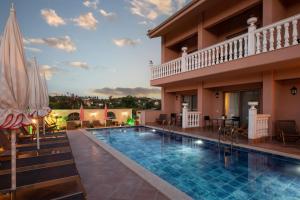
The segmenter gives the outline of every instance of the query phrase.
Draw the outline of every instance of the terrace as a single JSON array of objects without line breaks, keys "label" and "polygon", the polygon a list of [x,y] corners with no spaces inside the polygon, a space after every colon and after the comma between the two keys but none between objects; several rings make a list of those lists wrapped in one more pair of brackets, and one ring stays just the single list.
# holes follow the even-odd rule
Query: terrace
[{"label": "terrace", "polygon": [[153,128],[166,131],[170,131],[184,135],[190,136],[197,137],[201,139],[209,140],[219,142],[219,136],[220,138],[220,143],[231,144],[231,143],[235,146],[239,146],[261,151],[268,152],[274,154],[296,158],[300,158],[300,149],[299,142],[295,143],[290,143],[286,145],[279,141],[271,137],[266,138],[265,137],[263,141],[256,143],[249,142],[247,136],[243,135],[239,135],[232,140],[230,136],[225,136],[221,135],[221,138],[216,127],[212,129],[210,128],[197,127],[195,128],[183,128],[179,126],[172,126],[160,125],[156,123],[147,123],[147,126]]},{"label": "terrace", "polygon": [[[300,28],[299,23],[300,15],[294,15],[294,16],[284,19],[272,24],[256,29],[257,18],[253,17],[247,20],[248,25],[248,32],[224,41],[207,47],[188,54],[187,51],[187,47],[182,47],[182,56],[167,62],[158,65],[154,65],[150,61],[151,75],[151,84],[154,86],[158,86],[177,81],[203,77],[211,75],[243,69],[251,69],[267,65],[276,62],[281,62],[286,61],[285,65],[291,65],[290,61],[293,60],[295,65],[295,59],[299,60],[299,55],[294,53],[299,51],[299,36]],[[268,59],[263,59],[267,57]]]}]

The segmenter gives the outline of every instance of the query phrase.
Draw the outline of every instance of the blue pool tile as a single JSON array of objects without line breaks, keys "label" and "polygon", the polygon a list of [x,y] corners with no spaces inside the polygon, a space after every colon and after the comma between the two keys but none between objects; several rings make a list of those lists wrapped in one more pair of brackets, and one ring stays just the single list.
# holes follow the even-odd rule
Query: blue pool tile
[{"label": "blue pool tile", "polygon": [[110,145],[134,161],[195,199],[215,200],[236,200],[234,199],[242,200],[246,199],[257,200],[276,200],[280,199],[287,200],[293,200],[300,199],[300,174],[295,169],[300,165],[300,161],[293,159],[238,147],[234,147],[231,152],[230,145],[225,145],[203,140],[203,144],[199,145],[195,145],[196,139],[191,137],[185,137],[171,132],[161,131],[154,133],[150,129],[143,127],[136,128],[121,128],[92,130],[92,133],[100,140]]}]

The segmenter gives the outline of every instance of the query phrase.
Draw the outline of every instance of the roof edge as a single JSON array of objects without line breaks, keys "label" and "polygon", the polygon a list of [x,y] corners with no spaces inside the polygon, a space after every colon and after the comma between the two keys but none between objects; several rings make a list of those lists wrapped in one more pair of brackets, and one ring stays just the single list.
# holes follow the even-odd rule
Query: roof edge
[{"label": "roof edge", "polygon": [[190,2],[182,8],[169,17],[165,20],[159,24],[159,25],[152,29],[148,30],[147,34],[149,38],[159,37],[158,36],[157,34],[163,29],[179,17],[179,15],[183,14],[188,11],[191,7],[199,5],[208,0],[193,0]]}]

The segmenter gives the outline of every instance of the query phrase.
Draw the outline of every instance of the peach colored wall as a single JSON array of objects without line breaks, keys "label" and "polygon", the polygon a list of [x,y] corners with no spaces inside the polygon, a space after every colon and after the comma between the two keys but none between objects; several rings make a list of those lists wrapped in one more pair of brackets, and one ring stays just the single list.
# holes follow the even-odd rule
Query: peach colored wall
[{"label": "peach colored wall", "polygon": [[281,19],[284,18],[285,14],[285,10],[283,5],[282,4],[280,0],[263,0],[263,25],[265,26]]},{"label": "peach colored wall", "polygon": [[161,108],[163,109],[161,109],[163,113],[169,114],[173,112],[174,112],[175,107],[175,103],[176,95],[173,93],[169,93],[165,91],[165,88],[162,88],[161,93],[162,91],[162,97]]},{"label": "peach colored wall", "polygon": [[[104,123],[104,109],[84,109],[84,117],[86,121],[99,120],[100,120],[101,123]],[[132,117],[132,109],[108,109],[108,111],[114,112],[116,116],[116,120],[120,123],[128,121],[127,120],[127,119]],[[51,111],[50,116],[59,116],[66,117],[70,114],[76,112],[78,113],[81,112],[77,109],[72,109],[66,110],[68,109],[62,109],[60,110],[52,110],[52,113]]]},{"label": "peach colored wall", "polygon": [[294,15],[299,14],[300,10],[300,1],[296,0],[263,0],[263,25],[267,25],[283,19]]},{"label": "peach colored wall", "polygon": [[[276,120],[296,120],[297,126],[298,126],[298,130],[300,130],[300,78],[297,79],[280,81],[277,81],[278,85],[277,90],[276,100],[277,100],[275,105],[276,111]],[[291,95],[290,90],[294,85],[298,90],[298,92],[295,96]]]},{"label": "peach colored wall", "polygon": [[[270,131],[271,131],[274,126],[274,121],[276,117],[275,114],[275,105],[276,99],[277,85],[275,81],[274,80],[274,72],[272,71],[267,72],[263,73],[263,88],[262,93],[263,101],[263,114],[269,114],[271,115],[270,120],[269,127],[270,125]],[[270,135],[271,132],[269,132]]]},{"label": "peach colored wall", "polygon": [[144,125],[148,123],[152,123],[156,121],[156,120],[162,112],[161,110],[139,110],[141,111],[137,111],[137,112],[139,116],[139,120],[141,125]]},{"label": "peach colored wall", "polygon": [[[200,49],[225,40],[225,37],[234,33],[238,33],[248,27],[246,19],[251,13],[255,15],[262,15],[262,24],[266,25],[299,13],[300,11],[300,1],[296,0],[233,0],[227,1],[220,6],[213,6],[209,8],[205,8],[204,11],[199,11],[199,13],[193,14],[185,18],[181,18],[177,23],[165,30],[161,36],[162,40],[161,46],[162,52],[162,62],[166,62],[181,56],[181,52],[170,49],[170,47],[181,42],[192,35],[197,33],[198,41],[197,48]],[[243,19],[244,23],[231,27],[225,24],[222,26],[220,23],[226,20],[231,19],[235,16],[241,14],[252,8],[257,8],[255,12],[245,13],[245,19]],[[215,34],[208,30],[217,25],[221,31],[215,31]],[[262,11],[260,10],[260,6],[262,7]],[[215,0],[216,3],[220,1]],[[233,22],[232,24],[237,24]]]},{"label": "peach colored wall", "polygon": [[300,13],[300,2],[299,0],[295,0],[294,2],[293,0],[293,4],[286,8],[286,12],[285,17],[289,17]]}]

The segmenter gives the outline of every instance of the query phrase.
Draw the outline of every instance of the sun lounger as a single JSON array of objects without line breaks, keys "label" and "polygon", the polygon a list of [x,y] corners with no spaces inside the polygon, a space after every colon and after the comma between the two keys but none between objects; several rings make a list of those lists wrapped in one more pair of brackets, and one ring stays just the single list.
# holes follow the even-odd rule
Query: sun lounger
[{"label": "sun lounger", "polygon": [[[74,163],[70,164],[44,168],[39,169],[20,172],[17,172],[17,191],[23,189],[29,188],[33,188],[37,189],[40,188],[68,182],[73,181],[77,181],[80,185],[80,178],[77,171],[76,167]],[[0,192],[10,191],[11,181],[11,174],[3,174],[5,175],[0,175]]]},{"label": "sun lounger", "polygon": [[161,114],[160,113],[159,118],[156,119],[156,123],[160,124],[161,125],[167,124],[168,119],[168,115],[166,114]]},{"label": "sun lounger", "polygon": [[[19,189],[16,194],[16,199],[27,200],[82,200],[86,199],[85,197],[85,193],[83,189],[81,184],[79,184],[75,181],[69,181],[71,182],[66,182],[64,183],[51,186],[48,186],[37,189],[33,188],[27,188]],[[4,198],[3,200],[10,200],[8,194],[6,199]],[[1,198],[1,193],[0,195],[0,200]]]},{"label": "sun lounger", "polygon": [[276,128],[277,138],[283,142],[285,144],[288,142],[295,142],[299,140],[300,138],[300,134],[298,130],[297,129],[295,120],[280,120],[276,121]]},{"label": "sun lounger", "polygon": [[[52,166],[65,164],[74,162],[73,157],[71,152],[66,152],[68,153],[55,154],[40,156],[31,157],[25,158],[18,158],[16,162],[17,170],[18,171],[23,171],[30,170]],[[2,175],[10,172],[11,164],[11,160],[6,160],[8,161],[1,161],[0,164],[0,174]]]},{"label": "sun lounger", "polygon": [[[41,137],[40,140],[41,145],[43,142],[44,144],[51,143],[55,143],[66,142],[67,140],[67,138],[65,137]],[[36,144],[36,140],[29,140],[31,141],[26,141],[18,142],[18,145],[20,146],[24,145],[22,146],[30,145],[28,146]]]},{"label": "sun lounger", "polygon": [[[27,142],[17,147],[18,154],[16,163],[17,165],[17,199],[24,199],[22,200],[31,199],[39,200],[46,199],[85,199],[84,190],[81,184],[79,175],[76,168],[69,143],[65,133],[63,133],[64,137],[60,138],[43,138],[41,141],[41,149],[37,151],[36,146],[36,141]],[[11,183],[11,156],[9,153],[6,160],[0,160],[0,199],[2,199],[1,194],[4,194],[10,191]],[[10,148],[10,146],[6,146],[6,148]],[[7,141],[9,142],[8,138],[6,137]],[[10,153],[10,150],[6,151]]]},{"label": "sun lounger", "polygon": [[[69,143],[68,142],[64,142],[62,143],[58,143],[42,144],[40,145],[40,149],[47,149],[60,147],[64,147],[69,146]],[[17,147],[17,148],[19,152],[30,151],[36,150],[36,146],[24,146],[22,147]]]}]

